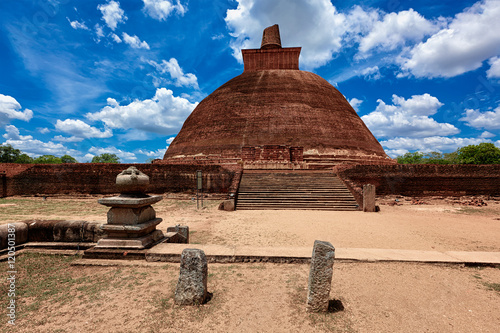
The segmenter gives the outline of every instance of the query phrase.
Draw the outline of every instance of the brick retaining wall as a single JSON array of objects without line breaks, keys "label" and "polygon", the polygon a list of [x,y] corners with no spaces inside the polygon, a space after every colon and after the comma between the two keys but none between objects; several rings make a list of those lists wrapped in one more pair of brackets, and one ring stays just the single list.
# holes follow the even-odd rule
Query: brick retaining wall
[{"label": "brick retaining wall", "polygon": [[409,196],[427,196],[442,195],[451,196],[474,195],[485,195],[500,196],[500,165],[439,165],[421,164],[417,165],[401,164],[399,165],[374,165],[338,166],[333,170],[347,183],[359,190],[365,184],[374,184],[376,188],[376,195],[382,195],[395,194]]},{"label": "brick retaining wall", "polygon": [[135,166],[150,177],[150,185],[147,192],[152,193],[196,191],[196,170],[202,170],[204,191],[214,193],[227,193],[231,185],[235,170],[218,165],[179,165],[157,164],[110,164],[76,163],[74,164],[0,164],[0,174],[4,173],[0,190],[0,196],[27,195],[74,194],[105,194],[116,193],[115,184],[116,176],[123,170],[131,166]]}]

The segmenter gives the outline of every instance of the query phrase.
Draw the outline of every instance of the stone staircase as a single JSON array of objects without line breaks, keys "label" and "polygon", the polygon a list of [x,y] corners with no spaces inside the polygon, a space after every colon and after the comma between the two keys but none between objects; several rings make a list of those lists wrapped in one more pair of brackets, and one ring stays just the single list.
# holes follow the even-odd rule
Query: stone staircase
[{"label": "stone staircase", "polygon": [[242,176],[239,188],[236,204],[236,210],[285,209],[351,211],[358,210],[358,205],[351,193],[345,186],[340,179],[331,172],[299,171],[293,171],[289,172],[281,171],[271,171],[253,172],[245,171]]}]

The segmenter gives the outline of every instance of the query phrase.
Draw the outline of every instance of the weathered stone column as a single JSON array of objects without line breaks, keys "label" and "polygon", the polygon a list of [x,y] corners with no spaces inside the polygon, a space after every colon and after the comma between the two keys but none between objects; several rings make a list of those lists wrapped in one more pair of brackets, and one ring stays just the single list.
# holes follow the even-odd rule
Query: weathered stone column
[{"label": "weathered stone column", "polygon": [[328,310],[333,270],[333,266],[335,255],[335,249],[331,243],[316,240],[314,244],[309,275],[307,301],[307,310],[313,312],[325,312]]},{"label": "weathered stone column", "polygon": [[375,185],[370,184],[367,184],[363,185],[363,211],[366,212],[376,212],[375,199]]},{"label": "weathered stone column", "polygon": [[182,305],[198,305],[203,304],[206,300],[208,295],[207,286],[207,277],[208,271],[207,260],[204,251],[197,249],[184,249],[181,256],[180,273],[178,282],[175,293],[175,304]]}]

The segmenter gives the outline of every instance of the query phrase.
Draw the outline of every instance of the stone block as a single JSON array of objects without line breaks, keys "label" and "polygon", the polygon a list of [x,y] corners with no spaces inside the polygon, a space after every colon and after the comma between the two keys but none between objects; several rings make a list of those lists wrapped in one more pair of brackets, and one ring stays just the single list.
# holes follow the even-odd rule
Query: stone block
[{"label": "stone block", "polygon": [[329,299],[333,270],[333,266],[335,255],[335,249],[331,243],[316,240],[314,244],[309,274],[307,300],[307,310],[313,312],[324,312],[328,311]]},{"label": "stone block", "polygon": [[207,284],[207,277],[208,271],[207,260],[204,251],[197,249],[184,249],[181,256],[180,271],[179,278],[175,292],[175,303],[179,305],[199,305],[205,303],[208,297]]},{"label": "stone block", "polygon": [[179,233],[177,234],[181,237],[176,237],[176,243],[184,243],[188,244],[189,242],[189,228],[188,226],[184,226],[176,225],[177,226],[169,227],[167,229],[167,233],[172,232]]},{"label": "stone block", "polygon": [[97,242],[101,239],[106,236],[105,232],[102,228],[103,224],[98,222],[85,222],[83,226],[83,241],[88,242]]},{"label": "stone block", "polygon": [[234,199],[228,199],[223,201],[223,210],[228,211],[234,211],[235,209],[235,203]]},{"label": "stone block", "polygon": [[155,219],[156,215],[155,211],[152,206],[145,206],[147,207],[135,208],[130,208],[114,207],[109,210],[107,214],[107,223],[110,224],[131,225],[144,223],[150,220]]},{"label": "stone block", "polygon": [[371,184],[367,184],[363,185],[363,211],[366,212],[376,212],[375,199],[375,186]]},{"label": "stone block", "polygon": [[86,221],[61,221],[54,224],[53,229],[53,237],[54,241],[67,242],[78,242],[82,241],[83,237],[83,226]]},{"label": "stone block", "polygon": [[54,242],[54,232],[53,234],[54,225],[62,221],[60,220],[30,220],[26,222],[28,226],[28,238],[29,242]]},{"label": "stone block", "polygon": [[157,242],[164,238],[163,232],[160,230],[155,230],[141,237],[127,238],[119,238],[121,239],[113,238],[103,238],[99,240],[97,245],[93,248],[98,249],[104,249],[108,248],[113,249],[129,249],[140,250],[144,249],[149,248]]},{"label": "stone block", "polygon": [[[9,247],[9,240],[13,240],[16,246],[28,242],[28,224],[21,222],[16,222],[14,223],[9,223],[0,225],[0,249],[4,249]],[[15,236],[13,239],[9,238],[9,234],[14,234]],[[11,230],[14,229],[14,232]]]}]

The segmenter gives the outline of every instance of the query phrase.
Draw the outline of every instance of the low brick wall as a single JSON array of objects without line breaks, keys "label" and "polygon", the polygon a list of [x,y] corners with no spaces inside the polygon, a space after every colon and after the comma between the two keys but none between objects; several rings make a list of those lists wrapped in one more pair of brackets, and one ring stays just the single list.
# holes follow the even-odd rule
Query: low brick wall
[{"label": "low brick wall", "polygon": [[371,165],[339,166],[333,169],[344,181],[356,190],[360,190],[364,184],[375,184],[377,195],[385,195],[394,194],[408,196],[427,196],[442,195],[451,196],[474,195],[485,195],[500,196],[500,165],[437,165],[421,164],[417,165],[401,164],[399,165]]},{"label": "low brick wall", "polygon": [[77,194],[107,194],[116,193],[115,184],[116,176],[123,170],[131,166],[135,166],[150,177],[150,185],[146,192],[153,193],[196,191],[196,170],[202,170],[204,192],[215,193],[228,193],[236,170],[218,165],[179,165],[157,164],[110,164],[76,163],[74,164],[0,164],[1,196],[26,195]]}]

